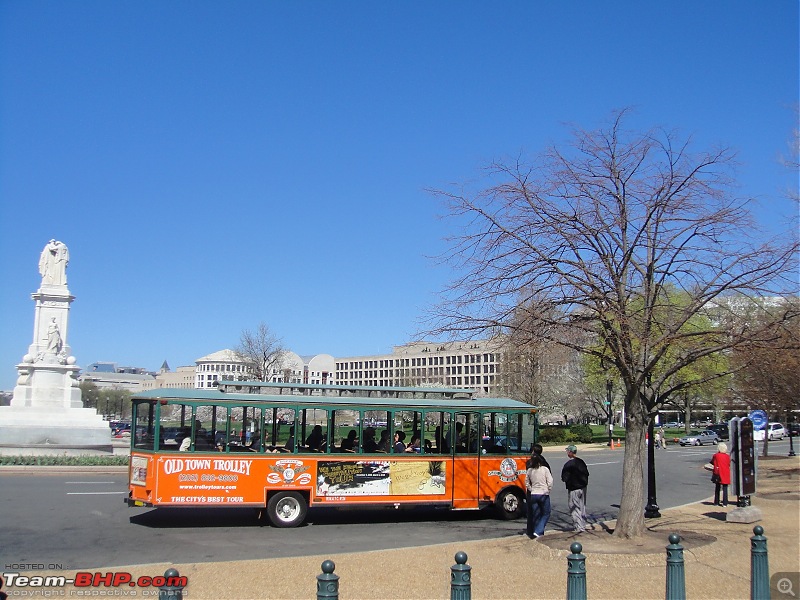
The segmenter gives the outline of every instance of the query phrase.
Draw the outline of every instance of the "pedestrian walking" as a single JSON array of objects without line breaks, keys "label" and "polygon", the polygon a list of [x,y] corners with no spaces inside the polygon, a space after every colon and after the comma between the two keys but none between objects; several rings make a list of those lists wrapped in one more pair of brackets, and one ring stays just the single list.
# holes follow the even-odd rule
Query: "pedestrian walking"
[{"label": "pedestrian walking", "polygon": [[583,460],[577,456],[577,446],[571,444],[565,448],[569,459],[562,468],[561,479],[565,484],[569,495],[569,508],[575,531],[580,533],[585,531],[585,510],[589,473],[588,468]]},{"label": "pedestrian walking", "polygon": [[542,464],[541,457],[534,453],[530,460],[530,465],[526,473],[527,509],[527,534],[529,538],[537,538],[543,535],[551,512],[550,494],[552,490],[553,480],[550,469]]}]

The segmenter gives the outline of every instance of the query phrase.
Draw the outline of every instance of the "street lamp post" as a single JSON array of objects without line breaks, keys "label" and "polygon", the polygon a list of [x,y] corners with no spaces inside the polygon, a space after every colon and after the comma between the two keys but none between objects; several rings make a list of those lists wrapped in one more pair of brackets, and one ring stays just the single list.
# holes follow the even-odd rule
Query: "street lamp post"
[{"label": "street lamp post", "polygon": [[609,438],[608,442],[608,446],[611,447],[613,446],[613,438],[612,440],[613,433],[611,400],[612,396],[612,389],[613,385],[611,381],[607,379],[606,385],[606,389],[607,393],[606,400],[607,418],[608,434]]},{"label": "street lamp post", "polygon": [[792,424],[795,420],[794,415],[790,414],[790,415],[787,419],[787,424],[789,428],[789,452],[788,456],[792,457],[796,456],[793,445],[793,436],[794,438]]},{"label": "street lamp post", "polygon": [[656,483],[655,462],[654,425],[655,415],[651,415],[648,426],[648,442],[647,446],[648,472],[648,503],[645,508],[645,518],[657,518],[661,517],[656,497]]}]

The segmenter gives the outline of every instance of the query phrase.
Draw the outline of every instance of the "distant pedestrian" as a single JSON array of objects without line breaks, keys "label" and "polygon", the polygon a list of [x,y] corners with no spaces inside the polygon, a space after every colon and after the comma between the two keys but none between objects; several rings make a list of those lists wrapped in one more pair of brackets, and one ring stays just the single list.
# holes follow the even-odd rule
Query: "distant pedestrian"
[{"label": "distant pedestrian", "polygon": [[659,430],[660,436],[661,446],[662,450],[667,448],[667,439],[663,428],[662,426]]},{"label": "distant pedestrian", "polygon": [[655,448],[657,449],[661,447],[662,434],[661,434],[660,430],[658,430],[654,432],[654,438]]},{"label": "distant pedestrian", "polygon": [[[730,457],[727,451],[728,449],[726,443],[718,443],[718,452],[713,455],[711,461],[713,468],[711,480],[715,485],[714,505],[727,507],[728,503],[728,487],[731,481],[730,464]],[[720,503],[720,491],[722,491],[722,503]]]},{"label": "distant pedestrian", "polygon": [[571,444],[565,448],[569,459],[562,468],[561,479],[565,484],[569,495],[569,508],[575,531],[580,533],[585,531],[585,508],[589,474],[588,468],[583,460],[577,457],[577,446]]},{"label": "distant pedestrian", "polygon": [[526,473],[527,528],[526,532],[529,538],[537,538],[543,535],[551,512],[550,494],[552,490],[553,480],[550,469],[544,466],[539,455],[534,454],[530,460],[530,465]]}]

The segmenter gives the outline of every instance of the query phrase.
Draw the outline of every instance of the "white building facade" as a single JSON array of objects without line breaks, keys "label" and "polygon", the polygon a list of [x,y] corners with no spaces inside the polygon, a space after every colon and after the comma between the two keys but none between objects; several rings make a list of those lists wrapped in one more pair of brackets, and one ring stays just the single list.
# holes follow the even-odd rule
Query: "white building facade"
[{"label": "white building facade", "polygon": [[348,385],[403,387],[425,386],[440,386],[458,389],[470,389],[479,394],[489,394],[495,391],[499,381],[499,367],[502,357],[498,343],[487,340],[439,343],[417,342],[393,347],[393,354],[337,358],[335,362],[335,376],[337,384]]},{"label": "white building facade", "polygon": [[[267,376],[268,382],[333,384],[335,380],[334,373],[335,365],[332,355],[324,354],[302,357],[291,351],[285,351],[278,364],[270,369]],[[243,359],[233,350],[225,349],[197,359],[194,371],[194,387],[199,389],[214,388],[221,381],[250,380],[255,377]]]}]

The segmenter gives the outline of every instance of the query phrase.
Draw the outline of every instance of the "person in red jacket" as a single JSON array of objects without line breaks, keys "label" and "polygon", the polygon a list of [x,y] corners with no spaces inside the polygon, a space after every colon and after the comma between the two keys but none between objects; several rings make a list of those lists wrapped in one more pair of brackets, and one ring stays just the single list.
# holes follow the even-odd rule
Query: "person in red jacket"
[{"label": "person in red jacket", "polygon": [[[728,487],[731,482],[730,463],[730,457],[727,451],[727,445],[724,443],[718,443],[718,452],[714,454],[711,460],[711,464],[713,465],[712,480],[715,484],[715,488],[714,505],[728,506]],[[722,503],[720,503],[720,490],[722,490]]]}]

